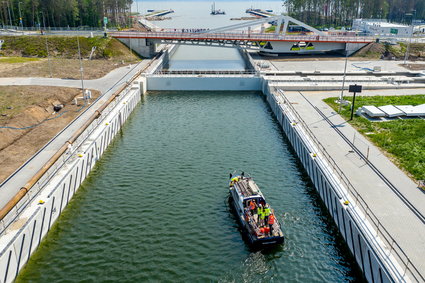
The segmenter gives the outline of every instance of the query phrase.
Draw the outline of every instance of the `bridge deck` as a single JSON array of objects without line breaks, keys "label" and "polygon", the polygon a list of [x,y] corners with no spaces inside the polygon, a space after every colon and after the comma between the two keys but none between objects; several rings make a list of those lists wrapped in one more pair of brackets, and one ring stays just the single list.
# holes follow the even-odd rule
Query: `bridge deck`
[{"label": "bridge deck", "polygon": [[375,39],[371,37],[347,36],[335,36],[305,35],[278,35],[271,33],[242,33],[238,33],[234,32],[230,33],[216,33],[194,32],[186,32],[186,29],[176,29],[171,31],[167,30],[148,32],[113,32],[109,33],[112,37],[119,38],[140,38],[166,40],[185,40],[198,41],[221,40],[251,41],[266,41],[299,42],[322,42],[345,43],[369,43],[374,41]]}]

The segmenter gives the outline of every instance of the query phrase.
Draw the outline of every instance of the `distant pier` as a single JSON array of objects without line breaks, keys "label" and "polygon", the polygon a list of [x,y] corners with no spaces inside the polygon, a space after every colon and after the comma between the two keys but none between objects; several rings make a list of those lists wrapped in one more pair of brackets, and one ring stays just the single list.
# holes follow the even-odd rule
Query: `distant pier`
[{"label": "distant pier", "polygon": [[174,13],[174,10],[170,9],[166,10],[157,10],[159,11],[153,10],[147,10],[151,13],[144,15],[144,17],[159,17],[172,13]]},{"label": "distant pier", "polygon": [[266,18],[274,16],[276,16],[270,12],[264,10],[258,9],[257,9],[250,8],[246,10],[246,13],[251,14],[257,17]]}]

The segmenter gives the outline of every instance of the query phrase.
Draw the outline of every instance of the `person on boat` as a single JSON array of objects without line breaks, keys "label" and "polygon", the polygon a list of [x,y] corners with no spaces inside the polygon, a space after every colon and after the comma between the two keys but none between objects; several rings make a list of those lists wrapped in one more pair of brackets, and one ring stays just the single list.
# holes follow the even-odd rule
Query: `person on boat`
[{"label": "person on boat", "polygon": [[233,184],[239,181],[239,176],[233,177],[233,179],[231,173],[230,175],[231,179],[230,186],[231,186],[235,185]]},{"label": "person on boat", "polygon": [[265,221],[265,216],[263,206],[260,204],[257,209],[257,213],[259,218],[259,226],[264,226],[265,224],[264,219]]},{"label": "person on boat", "polygon": [[251,215],[254,216],[257,210],[257,208],[256,210],[257,206],[254,200],[251,200],[249,204],[249,208],[251,212]]},{"label": "person on boat", "polygon": [[268,219],[271,213],[270,207],[269,204],[266,204],[263,211],[264,215],[265,223],[264,221],[265,225],[268,223]]},{"label": "person on boat", "polygon": [[273,235],[273,226],[275,222],[275,218],[274,214],[270,214],[269,218],[268,219],[268,223],[270,231],[270,235]]}]

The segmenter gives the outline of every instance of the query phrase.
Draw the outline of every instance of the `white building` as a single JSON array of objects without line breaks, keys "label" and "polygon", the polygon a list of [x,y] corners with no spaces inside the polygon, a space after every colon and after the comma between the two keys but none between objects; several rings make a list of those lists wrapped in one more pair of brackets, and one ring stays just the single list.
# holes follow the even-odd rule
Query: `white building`
[{"label": "white building", "polygon": [[400,24],[389,23],[385,20],[379,19],[353,19],[353,29],[358,31],[368,33],[372,35],[381,35],[389,36],[406,37],[410,36],[411,30],[411,26],[404,25]]}]

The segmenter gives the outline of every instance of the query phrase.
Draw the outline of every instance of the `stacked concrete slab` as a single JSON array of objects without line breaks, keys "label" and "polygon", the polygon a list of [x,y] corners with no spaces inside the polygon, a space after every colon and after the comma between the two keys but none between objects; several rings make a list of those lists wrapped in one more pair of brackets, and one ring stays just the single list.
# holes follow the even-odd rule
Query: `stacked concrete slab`
[{"label": "stacked concrete slab", "polygon": [[364,106],[360,109],[360,113],[364,113],[370,117],[375,118],[385,117],[389,118],[404,117],[425,117],[425,104],[415,106],[409,105],[387,105],[378,107],[372,106]]}]

